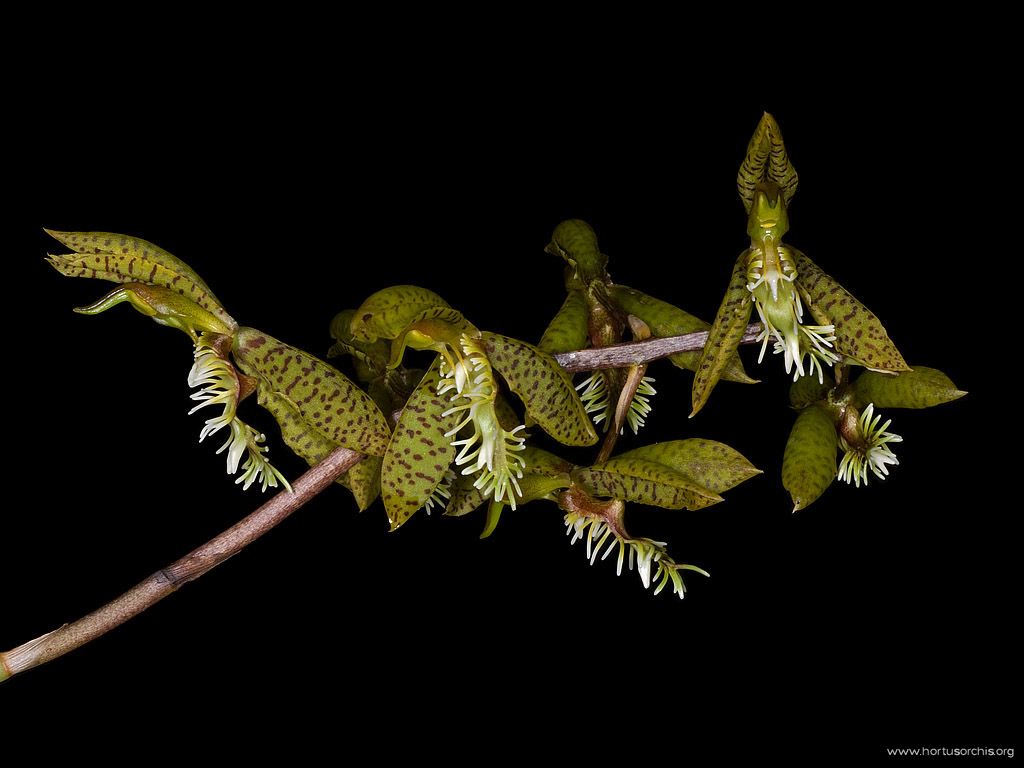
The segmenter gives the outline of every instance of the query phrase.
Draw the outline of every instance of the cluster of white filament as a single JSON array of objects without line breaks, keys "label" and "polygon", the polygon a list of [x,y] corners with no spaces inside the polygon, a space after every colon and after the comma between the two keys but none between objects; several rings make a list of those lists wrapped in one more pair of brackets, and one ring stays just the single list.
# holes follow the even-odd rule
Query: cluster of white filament
[{"label": "cluster of white filament", "polygon": [[891,423],[891,418],[879,426],[882,414],[874,415],[874,405],[869,403],[860,416],[857,423],[861,439],[860,444],[852,444],[839,435],[839,445],[844,454],[838,469],[838,478],[848,483],[854,483],[857,488],[861,483],[868,484],[868,469],[880,479],[884,479],[889,475],[888,465],[898,465],[899,461],[889,446],[890,443],[902,442],[902,436],[886,431]]},{"label": "cluster of white filament", "polygon": [[[588,414],[595,414],[591,417],[596,425],[604,421],[606,430],[613,420],[614,405],[610,400],[607,384],[602,371],[596,371],[575,387],[580,393],[580,398]],[[630,403],[626,416],[626,420],[633,433],[637,434],[652,410],[649,398],[657,393],[653,386],[654,378],[645,376],[641,380]],[[623,427],[619,433],[625,432]]]},{"label": "cluster of white filament", "polygon": [[[831,349],[836,338],[834,325],[803,325],[803,305],[796,287],[797,269],[785,247],[777,247],[773,250],[777,258],[768,260],[769,264],[767,268],[764,250],[754,250],[748,263],[747,288],[751,293],[763,327],[756,340],[762,342],[758,362],[762,362],[769,340],[773,341],[773,354],[784,354],[784,363],[787,374],[793,371],[794,381],[817,370],[819,384],[824,382],[822,363],[831,366],[841,358]],[[770,317],[779,311],[784,314],[788,328],[780,329]],[[805,372],[803,356],[808,354],[810,361]],[[772,302],[772,311],[766,311],[765,304]],[[779,299],[780,281],[783,295],[781,303]]]},{"label": "cluster of white filament", "polygon": [[630,539],[621,537],[604,521],[569,511],[564,518],[567,536],[572,535],[571,544],[585,538],[587,556],[591,565],[595,563],[605,543],[610,542],[601,557],[603,561],[618,545],[617,575],[621,575],[624,560],[628,560],[628,567],[631,571],[636,560],[638,573],[645,588],[649,588],[652,582],[652,567],[656,566],[653,579],[656,584],[654,595],[660,594],[671,580],[673,592],[682,599],[685,595],[685,586],[679,571],[684,569],[696,571],[706,576],[707,572],[694,566],[676,564],[668,555],[665,543],[644,538]]},{"label": "cluster of white filament", "polygon": [[493,373],[485,352],[476,339],[463,333],[458,348],[453,348],[454,358],[443,354],[440,369],[441,378],[437,390],[439,397],[452,393],[448,401],[453,404],[442,416],[461,415],[460,422],[445,434],[445,438],[455,438],[462,429],[471,428],[472,432],[468,437],[452,440],[451,445],[459,449],[454,462],[457,467],[463,467],[462,475],[479,474],[473,486],[497,502],[507,500],[512,509],[516,509],[516,497],[523,495],[517,480],[523,477],[524,459],[516,453],[525,449],[525,438],[516,434],[526,427],[521,424],[509,432],[501,426],[494,407],[498,391]]},{"label": "cluster of white filament", "polygon": [[269,487],[277,487],[279,481],[290,491],[291,487],[286,479],[266,458],[265,437],[236,416],[240,388],[238,376],[232,364],[220,356],[209,338],[205,334],[197,341],[194,353],[194,363],[188,375],[188,386],[199,389],[190,398],[200,403],[189,411],[189,416],[207,406],[222,405],[223,409],[219,414],[206,420],[200,434],[199,442],[226,427],[231,431],[228,440],[217,450],[217,454],[227,451],[227,473],[233,475],[238,471],[243,455],[247,453],[247,458],[242,467],[242,474],[235,480],[246,488],[259,481],[263,492]]}]

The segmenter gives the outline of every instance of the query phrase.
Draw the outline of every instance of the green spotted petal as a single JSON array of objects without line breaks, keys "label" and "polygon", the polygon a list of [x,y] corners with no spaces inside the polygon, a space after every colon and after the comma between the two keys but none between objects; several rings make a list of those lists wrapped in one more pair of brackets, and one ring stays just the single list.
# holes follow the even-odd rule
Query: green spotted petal
[{"label": "green spotted petal", "polygon": [[391,436],[385,418],[370,397],[336,369],[303,351],[281,342],[258,330],[243,327],[238,330],[234,340],[233,357],[244,373],[255,378],[266,391],[273,392],[290,401],[298,410],[305,421],[338,446],[374,456],[383,456]]},{"label": "green spotted petal", "polygon": [[572,480],[580,485],[590,494],[601,497],[609,497],[672,509],[699,509],[721,501],[721,497],[716,493],[700,486],[682,474],[661,463],[632,458],[616,458],[596,467],[578,468],[572,472]]},{"label": "green spotted petal", "polygon": [[566,352],[584,349],[588,346],[587,308],[586,299],[582,291],[570,291],[558,313],[546,329],[538,345],[539,349],[553,355]]},{"label": "green spotted petal", "polygon": [[762,472],[736,450],[722,443],[705,439],[693,438],[684,440],[668,441],[638,448],[619,455],[613,461],[636,459],[664,465],[686,477],[696,485],[715,493],[721,493]]},{"label": "green spotted petal", "polygon": [[367,456],[350,470],[341,476],[337,481],[351,491],[357,503],[360,512],[364,511],[380,496],[382,457]]},{"label": "green spotted petal", "polygon": [[459,348],[461,336],[465,333],[475,333],[476,329],[460,312],[449,307],[436,306],[421,311],[412,316],[406,326],[395,335],[391,343],[388,367],[395,368],[401,363],[407,345],[417,349],[433,349],[439,352],[444,344],[451,349]]},{"label": "green spotted petal", "polygon": [[460,475],[453,484],[451,488],[451,497],[445,509],[444,515],[456,517],[463,516],[478,509],[486,500],[484,493],[473,486],[477,476],[464,476]]},{"label": "green spotted petal", "polygon": [[259,404],[271,413],[279,425],[283,441],[293,452],[312,466],[320,461],[339,446],[306,421],[297,407],[290,399],[278,393],[264,381],[257,383],[257,399]]},{"label": "green spotted petal", "polygon": [[188,265],[152,243],[125,235],[101,232],[67,232],[44,230],[51,236],[75,252],[71,254],[47,256],[47,261],[61,273],[68,276],[94,278],[120,283],[138,282],[168,288],[189,299],[215,316],[230,330],[237,328],[237,323],[224,309],[205,283]]},{"label": "green spotted petal", "polygon": [[876,408],[904,408],[917,409],[930,407],[953,401],[968,393],[957,388],[947,375],[936,369],[918,366],[910,371],[906,371],[894,376],[868,371],[861,374],[853,384],[858,404],[861,408],[872,402]]},{"label": "green spotted petal", "polygon": [[789,393],[790,402],[793,407],[799,409],[825,399],[830,391],[835,385],[834,381],[829,373],[823,372],[823,383],[819,383],[818,377],[812,375],[800,377],[790,386]]},{"label": "green spotted petal", "polygon": [[582,285],[588,285],[593,281],[607,278],[605,270],[609,258],[599,250],[597,235],[587,222],[577,219],[562,221],[554,230],[552,238],[545,251],[563,258]]},{"label": "green spotted petal", "polygon": [[443,480],[456,453],[450,438],[444,434],[453,429],[459,422],[459,414],[442,415],[451,407],[449,401],[436,393],[439,380],[438,363],[435,363],[423,378],[406,403],[385,454],[381,471],[382,496],[392,531],[409,520],[414,513],[423,506]]},{"label": "green spotted petal", "polygon": [[354,339],[364,342],[372,342],[380,338],[392,340],[405,330],[411,320],[425,310],[435,307],[449,307],[448,303],[437,294],[427,289],[409,285],[400,285],[383,289],[369,296],[355,312],[350,324],[350,333]]},{"label": "green spotted petal", "polygon": [[837,433],[833,417],[822,405],[812,405],[799,412],[785,448],[782,471],[783,485],[789,492],[794,503],[794,512],[810,505],[827,489],[836,476]]},{"label": "green spotted petal", "polygon": [[[279,426],[284,442],[293,452],[312,466],[316,464],[337,448],[337,444],[308,422],[290,399],[274,391],[266,382],[261,381],[257,386],[257,402],[272,414]],[[379,480],[381,459],[375,456],[367,456],[336,481],[351,490],[361,512],[369,507],[379,494],[380,486]]]},{"label": "green spotted petal", "polygon": [[903,358],[877,317],[834,279],[819,268],[805,254],[793,249],[798,273],[797,286],[807,308],[820,325],[835,325],[834,350],[853,362],[871,369],[896,372],[910,370]]},{"label": "green spotted petal", "polygon": [[[610,287],[611,294],[622,309],[644,321],[650,329],[653,336],[662,338],[709,330],[710,324],[672,305],[626,286],[616,285]],[[728,360],[721,373],[721,379],[742,383],[756,383],[757,381],[746,374],[738,354],[734,353]],[[672,354],[668,359],[677,367],[692,371],[697,371],[701,355],[700,350]]]},{"label": "green spotted petal", "polygon": [[348,309],[337,314],[333,319],[330,325],[330,333],[335,342],[328,352],[328,358],[344,355],[349,355],[364,366],[370,375],[379,376],[386,367],[390,354],[390,347],[386,340],[381,339],[371,342],[360,341],[351,334],[351,326],[356,310]]},{"label": "green spotted petal", "polygon": [[702,409],[729,361],[735,354],[750,318],[752,306],[751,295],[747,287],[747,264],[749,251],[744,251],[736,261],[730,282],[711,329],[700,359],[692,387],[692,417]]},{"label": "green spotted petal", "polygon": [[566,445],[587,446],[597,442],[598,436],[574,388],[570,377],[558,364],[552,356],[525,342],[492,333],[483,333],[482,338],[490,364],[504,377],[509,387],[523,402],[530,417],[551,436]]},{"label": "green spotted petal", "polygon": [[788,204],[795,193],[798,183],[798,176],[788,157],[779,127],[772,115],[764,113],[749,143],[746,155],[737,176],[737,188],[747,213],[751,211],[756,184],[764,182],[773,182],[779,186],[783,194],[785,202]]},{"label": "green spotted petal", "polygon": [[[547,451],[528,445],[520,454],[524,462],[524,472],[535,474],[540,476],[568,481],[569,475],[573,468],[571,463]],[[567,487],[570,482],[565,482]]]}]

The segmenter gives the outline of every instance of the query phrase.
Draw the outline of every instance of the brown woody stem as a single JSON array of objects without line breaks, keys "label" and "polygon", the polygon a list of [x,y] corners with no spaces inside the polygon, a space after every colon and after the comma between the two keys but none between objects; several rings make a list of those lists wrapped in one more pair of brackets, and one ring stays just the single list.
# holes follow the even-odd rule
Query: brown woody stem
[{"label": "brown woody stem", "polygon": [[238,552],[283,521],[363,458],[361,454],[339,447],[319,463],[308,470],[293,485],[293,492],[281,491],[244,519],[166,568],[155,573],[107,605],[75,622],[0,655],[0,681],[19,673],[57,658],[102,635],[152,606],[184,584],[200,577]]},{"label": "brown woody stem", "polygon": [[[607,368],[618,368],[647,363],[679,352],[694,351],[703,348],[709,333],[705,331],[672,337],[656,338],[644,341],[619,344],[611,346],[561,353],[554,356],[560,366],[570,373]],[[761,329],[760,322],[748,325],[740,343],[745,344],[753,343]]]},{"label": "brown woody stem", "polygon": [[[613,414],[606,424],[607,430],[606,437],[594,463],[601,464],[608,460],[613,452],[619,435],[627,420],[628,411],[638,388],[646,372],[647,364],[640,365],[630,365],[617,401]],[[637,342],[650,338],[650,329],[640,318],[630,315],[628,321]]]},{"label": "brown woody stem", "polygon": [[[293,483],[293,492],[282,491],[238,523],[169,566],[155,573],[119,597],[89,615],[0,655],[0,681],[57,658],[105,634],[158,602],[185,584],[200,577],[237,553],[280,523],[322,491],[363,458],[361,454],[339,447]],[[570,372],[640,365],[678,352],[702,349],[708,332],[698,333],[564,353],[555,356],[560,365]],[[760,329],[759,323],[748,326],[741,343],[752,343]]]}]

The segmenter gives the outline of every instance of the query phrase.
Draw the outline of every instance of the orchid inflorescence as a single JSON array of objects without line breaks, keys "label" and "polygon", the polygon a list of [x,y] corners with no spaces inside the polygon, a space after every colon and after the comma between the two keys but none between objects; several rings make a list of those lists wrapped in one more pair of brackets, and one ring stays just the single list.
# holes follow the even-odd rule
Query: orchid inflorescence
[{"label": "orchid inflorescence", "polygon": [[[95,314],[125,302],[159,323],[185,332],[195,346],[189,378],[194,413],[209,407],[220,408],[200,429],[200,442],[226,429],[227,470],[245,487],[292,487],[267,458],[266,437],[240,419],[237,411],[250,395],[277,420],[285,445],[312,466],[341,446],[364,457],[337,481],[351,491],[362,510],[381,497],[392,531],[406,524],[419,509],[440,509],[453,518],[486,507],[485,536],[492,535],[503,509],[542,500],[557,505],[573,543],[583,539],[591,564],[618,550],[617,572],[636,563],[643,586],[684,596],[682,570],[706,571],[671,559],[663,542],[628,534],[623,521],[627,502],[695,511],[722,501],[721,494],[761,472],[730,446],[697,437],[614,452],[627,427],[635,436],[651,416],[654,387],[645,361],[592,372],[576,385],[554,355],[649,338],[708,332],[704,349],[670,354],[670,363],[693,374],[691,416],[698,414],[720,380],[753,385],[737,352],[754,309],[760,321],[758,364],[771,346],[793,378],[789,400],[798,413],[783,456],[782,478],[797,510],[813,503],[836,478],[859,487],[872,475],[881,480],[899,463],[891,447],[900,440],[878,409],[929,407],[964,395],[942,372],[907,365],[876,316],[799,250],[783,242],[798,180],[774,118],[765,113],[752,138],[736,179],[750,245],[738,256],[724,297],[712,324],[636,289],[614,283],[592,226],[575,218],[558,224],[545,250],[563,260],[566,299],[536,346],[478,328],[436,293],[416,286],[398,285],[372,293],[358,308],[341,311],[331,323],[332,355],[349,357],[358,383],[306,352],[236,322],[190,266],[149,242],[111,233],[49,233],[74,252],[48,259],[61,274],[110,280],[120,285],[81,313]],[[593,465],[577,465],[531,444],[540,431],[563,446],[592,446],[600,440],[593,425],[603,425],[606,435]]]}]

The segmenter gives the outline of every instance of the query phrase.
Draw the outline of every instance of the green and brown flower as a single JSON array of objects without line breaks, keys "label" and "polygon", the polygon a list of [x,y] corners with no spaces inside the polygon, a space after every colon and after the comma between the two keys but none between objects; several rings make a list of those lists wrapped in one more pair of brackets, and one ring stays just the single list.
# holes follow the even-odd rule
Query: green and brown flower
[{"label": "green and brown flower", "polygon": [[[600,251],[596,234],[591,226],[582,220],[572,219],[560,223],[555,229],[546,251],[562,258],[565,263],[565,285],[567,296],[561,308],[546,330],[538,346],[550,354],[607,346],[624,341],[625,331],[630,328],[638,341],[642,336],[667,337],[709,330],[711,325],[685,311],[630,287],[614,284],[607,270],[608,257]],[[619,431],[626,425],[636,434],[652,410],[650,399],[656,394],[653,377],[645,376],[647,365],[629,368],[597,370],[577,385],[586,408],[597,425],[603,423],[606,431],[616,423]],[[735,350],[722,367],[721,378],[742,383],[756,383],[745,372]],[[700,352],[680,352],[668,357],[677,368],[698,371]],[[631,386],[629,400],[618,419],[618,406],[624,389]]]},{"label": "green and brown flower", "polygon": [[890,431],[891,419],[884,419],[879,409],[902,408],[923,408],[953,401],[965,395],[945,374],[935,369],[919,366],[894,376],[866,370],[852,382],[838,384],[828,375],[823,380],[801,379],[791,386],[790,400],[798,415],[786,445],[782,470],[783,485],[789,491],[794,504],[794,512],[813,504],[836,478],[857,487],[868,483],[871,476],[883,481],[899,462],[891,445],[904,441],[902,437]]},{"label": "green and brown flower", "polygon": [[378,495],[380,460],[391,436],[385,419],[373,401],[342,374],[311,355],[256,330],[239,326],[221,305],[207,285],[188,265],[154,244],[114,232],[47,232],[74,252],[48,256],[49,263],[63,275],[101,279],[121,284],[93,304],[76,310],[79,314],[95,315],[124,302],[161,325],[182,330],[194,344],[193,363],[186,380],[197,391],[190,397],[197,402],[189,414],[211,406],[220,408],[201,428],[200,441],[225,429],[229,436],[217,452],[226,452],[228,474],[242,473],[237,479],[246,489],[256,483],[264,490],[281,484],[290,489],[287,479],[266,458],[265,436],[238,417],[239,404],[251,395],[278,420],[285,443],[312,466],[339,446],[365,454],[366,458],[338,481],[352,489],[362,509]]},{"label": "green and brown flower", "polygon": [[796,191],[798,178],[788,156],[776,121],[766,112],[754,133],[737,178],[737,187],[748,216],[746,228],[751,244],[737,259],[730,282],[700,359],[692,390],[692,416],[701,410],[740,343],[754,307],[762,324],[759,363],[771,343],[774,354],[782,354],[785,370],[796,378],[815,374],[820,383],[824,381],[824,369],[840,362],[863,366],[872,370],[894,373],[910,370],[876,316],[800,251],[781,242],[789,227],[788,205]]},{"label": "green and brown flower", "polygon": [[525,428],[503,401],[499,374],[511,392],[520,397],[531,420],[562,444],[592,445],[598,438],[567,374],[550,355],[524,342],[479,330],[435,293],[415,286],[395,286],[376,292],[349,315],[349,329],[333,331],[345,351],[366,354],[366,346],[385,341],[391,346],[386,369],[399,370],[407,348],[436,352],[438,356],[404,405],[384,455],[381,471],[382,495],[393,530],[403,524],[420,508],[444,500],[451,468],[472,479],[474,488],[492,502],[516,507],[524,492],[522,487]]}]

